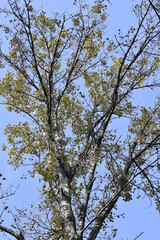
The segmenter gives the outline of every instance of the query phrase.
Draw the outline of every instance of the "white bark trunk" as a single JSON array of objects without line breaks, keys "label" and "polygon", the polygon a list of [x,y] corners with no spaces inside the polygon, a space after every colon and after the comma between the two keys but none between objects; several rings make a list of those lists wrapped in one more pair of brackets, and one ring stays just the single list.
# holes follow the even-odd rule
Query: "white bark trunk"
[{"label": "white bark trunk", "polygon": [[62,166],[60,166],[59,173],[59,202],[60,210],[64,228],[65,234],[69,240],[73,240],[76,239],[76,227],[75,220],[72,209],[71,205],[70,186],[70,181],[65,171]]}]

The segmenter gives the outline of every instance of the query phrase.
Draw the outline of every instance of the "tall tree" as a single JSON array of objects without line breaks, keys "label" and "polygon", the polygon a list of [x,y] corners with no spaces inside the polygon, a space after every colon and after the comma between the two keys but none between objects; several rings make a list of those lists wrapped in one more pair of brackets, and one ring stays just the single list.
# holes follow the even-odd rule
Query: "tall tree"
[{"label": "tall tree", "polygon": [[[0,83],[0,94],[7,109],[18,114],[25,114],[28,118],[16,125],[7,125],[5,131],[8,138],[9,147],[3,146],[3,150],[8,149],[11,164],[16,168],[27,163],[32,165],[31,175],[33,178],[37,172],[43,181],[41,191],[42,201],[38,204],[36,214],[27,215],[25,211],[19,210],[14,218],[23,232],[17,232],[0,224],[0,229],[20,240],[25,239],[47,239],[92,240],[97,239],[100,231],[106,235],[106,230],[109,222],[114,220],[113,211],[119,199],[130,201],[135,192],[139,191],[138,198],[142,191],[156,202],[158,211],[160,210],[159,195],[160,185],[158,175],[160,171],[159,153],[160,149],[160,100],[158,96],[153,108],[138,107],[133,99],[134,93],[142,89],[153,89],[160,86],[159,78],[157,76],[159,69],[159,44],[160,34],[159,30],[160,22],[158,12],[159,2],[143,0],[132,9],[138,19],[136,28],[132,26],[124,37],[120,31],[113,41],[106,34],[107,7],[108,1],[95,0],[91,6],[82,1],[74,1],[75,13],[71,14],[65,13],[61,16],[57,13],[47,17],[43,10],[37,11],[30,0],[8,0],[9,9],[1,9],[1,14],[5,14],[8,18],[8,25],[0,25],[4,30],[9,47],[5,50],[2,43],[0,54],[2,68],[8,64],[7,73]],[[129,124],[123,127],[128,133],[121,138],[113,126],[115,120],[123,121],[124,117],[128,119]],[[113,238],[117,232],[113,228]]]}]

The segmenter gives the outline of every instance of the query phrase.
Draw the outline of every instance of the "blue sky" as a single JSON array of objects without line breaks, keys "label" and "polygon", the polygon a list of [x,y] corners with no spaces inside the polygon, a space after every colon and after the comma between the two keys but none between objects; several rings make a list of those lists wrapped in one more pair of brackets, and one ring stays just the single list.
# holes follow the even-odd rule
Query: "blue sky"
[{"label": "blue sky", "polygon": [[[129,203],[125,203],[121,201],[118,204],[118,214],[125,212],[125,218],[123,219],[121,218],[115,221],[115,226],[118,230],[116,240],[132,240],[141,232],[145,233],[138,239],[143,240],[159,240],[160,232],[159,224],[160,222],[160,217],[155,207],[154,202],[150,207],[150,201],[146,198],[138,200],[135,200]],[[121,0],[112,0],[112,6],[109,7],[108,32],[109,36],[113,36],[113,35],[118,33],[118,28],[122,29],[122,32],[125,33],[130,25],[136,24],[136,19],[131,12],[133,1]],[[12,207],[16,205],[19,207],[24,206],[29,204],[30,200],[35,201],[37,200],[38,194],[36,190],[38,183],[37,179],[29,179],[22,182],[16,195],[11,198],[10,203]],[[7,179],[5,186],[9,185],[11,183],[14,185],[20,183],[21,169],[19,171],[13,171],[12,167],[7,165],[7,161],[8,157],[6,153],[0,150],[0,172],[3,172]],[[47,12],[54,11],[62,12],[66,10],[70,12],[72,9],[72,0],[51,0],[45,1],[45,3],[41,0],[35,0],[35,6],[39,9],[42,5]],[[6,124],[11,123],[15,123],[20,120],[20,117],[13,113],[8,113],[3,106],[0,106],[0,145],[7,141],[3,133]],[[149,90],[147,92],[141,91],[136,93],[134,101],[142,105],[148,106],[152,106],[153,100],[157,94],[158,90],[153,91]],[[6,215],[6,222],[9,223],[11,217]],[[124,121],[120,126],[121,130],[127,122]],[[0,7],[7,1],[1,0]],[[2,234],[0,232],[0,238],[3,240]],[[0,79],[2,76],[2,72],[0,72]]]}]

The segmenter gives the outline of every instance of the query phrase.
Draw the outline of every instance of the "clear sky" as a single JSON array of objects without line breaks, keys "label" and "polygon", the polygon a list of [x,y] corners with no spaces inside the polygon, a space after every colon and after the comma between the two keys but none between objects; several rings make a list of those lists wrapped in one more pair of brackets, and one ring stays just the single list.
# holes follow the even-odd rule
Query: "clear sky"
[{"label": "clear sky", "polygon": [[[125,203],[121,201],[118,204],[118,214],[125,212],[125,219],[121,218],[115,221],[115,226],[118,230],[116,240],[134,240],[135,236],[143,232],[145,233],[138,239],[141,240],[160,240],[160,217],[155,207],[154,202],[150,207],[150,201],[146,198],[138,200],[135,200],[128,203]],[[136,24],[136,19],[131,12],[133,1],[123,0],[111,0],[113,6],[109,6],[108,32],[109,36],[113,36],[113,35],[118,33],[119,27],[125,33],[130,25]],[[30,202],[30,198],[31,199],[36,202],[38,195],[36,189],[38,185],[38,181],[35,179],[29,179],[22,182],[15,196],[12,197],[9,202],[12,207],[16,205],[18,207],[24,206]],[[36,0],[34,5],[38,8],[42,6],[47,12],[54,11],[62,12],[66,10],[69,12],[72,11],[72,0],[46,0],[45,2],[41,0]],[[6,153],[0,150],[0,172],[2,172],[7,179],[5,186],[9,185],[9,183],[17,184],[20,182],[21,170],[15,172],[12,167],[7,165],[7,161],[8,157]],[[20,117],[13,113],[8,113],[3,106],[0,105],[0,145],[6,142],[6,138],[3,133],[6,124],[10,123],[14,123],[18,122]],[[157,90],[153,91],[149,90],[148,92],[143,91],[136,93],[134,101],[140,104],[147,106],[152,106],[153,100],[157,94]],[[5,0],[0,0],[0,8],[7,1]],[[10,223],[10,215],[6,216],[6,223]],[[124,121],[120,126],[121,130],[127,122]],[[0,239],[5,239],[0,232]],[[0,78],[2,78],[3,73],[0,71]]]}]

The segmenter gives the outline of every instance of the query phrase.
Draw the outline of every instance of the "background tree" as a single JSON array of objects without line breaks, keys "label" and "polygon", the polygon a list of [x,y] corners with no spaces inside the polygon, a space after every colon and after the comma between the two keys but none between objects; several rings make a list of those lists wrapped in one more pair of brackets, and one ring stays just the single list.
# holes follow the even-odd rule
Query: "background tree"
[{"label": "background tree", "polygon": [[[159,123],[160,113],[159,106],[160,100],[157,96],[154,108],[139,107],[133,102],[134,93],[140,89],[154,88],[160,85],[157,75],[159,70],[159,41],[160,37],[159,28],[159,2],[143,0],[133,8],[138,20],[137,28],[131,27],[125,37],[119,30],[119,36],[115,36],[115,40],[110,40],[106,33],[107,1],[95,1],[92,6],[84,2],[78,3],[74,0],[75,14],[64,13],[62,17],[57,13],[47,17],[44,11],[35,11],[30,0],[17,1],[13,0],[8,0],[9,9],[1,9],[1,13],[6,15],[9,19],[9,25],[1,25],[6,35],[6,40],[9,44],[8,52],[3,50],[3,44],[0,51],[1,61],[1,67],[8,65],[7,73],[0,83],[0,93],[8,111],[13,111],[19,114],[25,114],[28,118],[18,124],[6,126],[5,133],[8,137],[9,149],[3,144],[3,150],[7,149],[10,159],[9,163],[17,168],[26,164],[32,164],[30,173],[33,178],[37,172],[42,180],[41,201],[34,211],[29,213],[21,209],[13,216],[18,233],[11,228],[0,225],[0,229],[18,239],[85,239],[92,240],[96,239],[101,229],[106,238],[108,224],[114,220],[113,212],[119,199],[130,201],[136,190],[139,190],[138,198],[143,191],[148,196],[154,199],[159,210],[159,192],[160,188],[158,174],[160,170],[159,156],[160,136],[160,127]],[[123,127],[127,129],[127,135],[119,136],[113,125],[115,120],[126,118],[130,121],[128,125]],[[116,235],[116,229],[113,228],[112,237]]]}]

